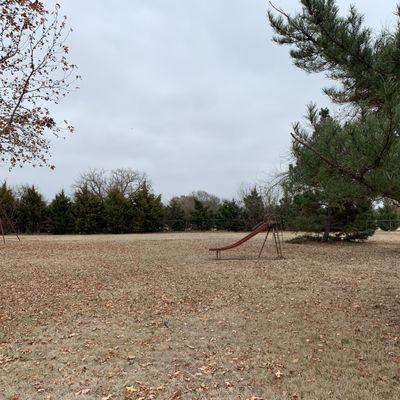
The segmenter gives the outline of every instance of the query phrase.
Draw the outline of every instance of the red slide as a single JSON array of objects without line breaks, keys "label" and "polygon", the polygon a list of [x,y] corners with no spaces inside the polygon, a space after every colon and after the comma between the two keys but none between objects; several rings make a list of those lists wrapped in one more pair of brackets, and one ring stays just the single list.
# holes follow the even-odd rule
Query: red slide
[{"label": "red slide", "polygon": [[267,230],[268,226],[266,223],[262,223],[258,225],[257,225],[253,231],[238,241],[232,244],[217,248],[210,248],[209,251],[213,251],[217,252],[217,258],[219,258],[219,253],[222,251],[232,249],[237,247],[241,245],[259,233]]}]

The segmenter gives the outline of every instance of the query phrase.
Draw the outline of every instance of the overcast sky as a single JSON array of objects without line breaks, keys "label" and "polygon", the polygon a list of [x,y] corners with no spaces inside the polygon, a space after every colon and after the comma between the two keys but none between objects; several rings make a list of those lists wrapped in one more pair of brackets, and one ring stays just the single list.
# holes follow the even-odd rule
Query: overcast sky
[{"label": "overcast sky", "polygon": [[[329,104],[320,91],[328,83],[322,76],[308,75],[294,67],[288,55],[288,48],[279,47],[271,42],[272,34],[266,18],[269,2],[262,0],[58,0],[74,31],[69,40],[71,61],[77,64],[83,78],[79,91],[70,95],[55,111],[59,121],[66,119],[75,126],[76,132],[62,140],[54,141],[52,152],[56,171],[26,167],[8,172],[6,168],[0,169],[1,174],[11,184],[36,184],[48,199],[62,188],[68,190],[81,172],[91,168],[106,168],[132,167],[148,174],[156,191],[163,194],[163,199],[201,189],[223,197],[235,197],[240,185],[266,179],[287,164],[291,123],[302,118],[307,102],[316,101],[321,106]],[[393,24],[396,1],[359,0],[352,2],[366,14],[366,23],[376,29]],[[275,4],[291,12],[298,8],[297,0],[275,0]],[[349,1],[339,0],[345,11],[349,6]],[[48,0],[47,5],[52,6],[56,1]]]}]

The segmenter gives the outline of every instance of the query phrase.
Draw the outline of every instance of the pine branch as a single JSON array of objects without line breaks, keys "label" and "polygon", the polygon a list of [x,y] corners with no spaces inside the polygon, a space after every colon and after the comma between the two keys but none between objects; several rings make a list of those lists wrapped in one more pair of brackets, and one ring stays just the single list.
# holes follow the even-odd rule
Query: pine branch
[{"label": "pine branch", "polygon": [[326,157],[312,146],[304,140],[297,135],[292,132],[290,134],[295,141],[303,146],[312,152],[320,158],[324,162],[331,167],[343,175],[349,177],[353,180],[361,184],[370,190],[371,193],[376,193],[376,189],[367,182],[365,181],[364,176],[361,176],[341,166],[338,162],[333,160]]}]

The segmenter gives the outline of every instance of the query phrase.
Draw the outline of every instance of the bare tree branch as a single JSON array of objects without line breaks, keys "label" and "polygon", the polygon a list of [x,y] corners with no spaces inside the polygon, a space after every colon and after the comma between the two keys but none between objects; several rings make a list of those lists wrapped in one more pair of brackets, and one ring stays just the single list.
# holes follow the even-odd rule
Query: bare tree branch
[{"label": "bare tree branch", "polygon": [[65,17],[60,17],[58,4],[53,11],[47,11],[41,1],[0,0],[0,89],[2,94],[0,100],[0,162],[7,163],[11,166],[33,163],[35,165],[48,165],[50,147],[47,133],[51,132],[57,137],[64,131],[73,131],[73,127],[66,121],[62,124],[57,123],[53,117],[48,106],[52,104],[57,104],[71,91],[74,84],[79,77],[75,72],[76,66],[67,61],[68,47],[65,43],[68,36]]}]

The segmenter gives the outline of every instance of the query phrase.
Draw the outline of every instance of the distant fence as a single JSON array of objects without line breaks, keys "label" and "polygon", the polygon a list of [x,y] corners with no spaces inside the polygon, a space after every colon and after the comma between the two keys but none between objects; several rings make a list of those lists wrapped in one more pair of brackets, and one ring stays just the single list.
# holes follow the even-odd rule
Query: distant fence
[{"label": "distant fence", "polygon": [[400,219],[384,219],[380,220],[375,220],[375,226],[384,230],[392,231],[397,230],[400,226]]}]

